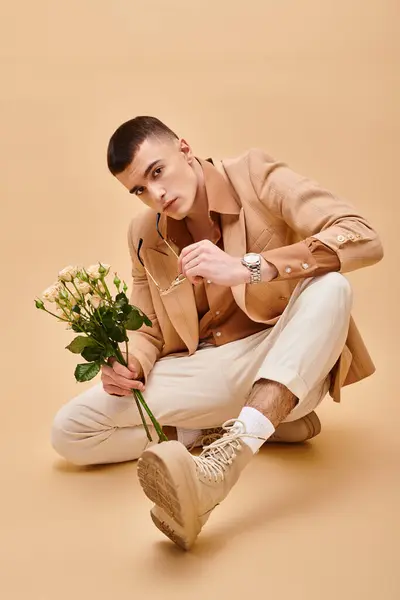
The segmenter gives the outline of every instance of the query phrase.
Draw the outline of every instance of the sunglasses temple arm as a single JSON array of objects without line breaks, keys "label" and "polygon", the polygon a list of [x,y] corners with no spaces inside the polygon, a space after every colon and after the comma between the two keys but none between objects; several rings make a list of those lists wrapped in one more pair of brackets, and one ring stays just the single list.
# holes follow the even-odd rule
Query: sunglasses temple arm
[{"label": "sunglasses temple arm", "polygon": [[143,265],[145,270],[147,274],[151,279],[155,285],[159,290],[161,289],[159,285],[150,272],[146,267],[146,266]]},{"label": "sunglasses temple arm", "polygon": [[179,258],[179,256],[168,242],[165,238],[164,241],[175,256],[178,260]]},{"label": "sunglasses temple arm", "polygon": [[158,234],[175,256],[178,260],[179,258],[179,256],[178,255],[169,243],[164,237],[160,231],[159,228],[159,223],[161,215],[160,213],[157,213],[156,222],[156,229]]}]

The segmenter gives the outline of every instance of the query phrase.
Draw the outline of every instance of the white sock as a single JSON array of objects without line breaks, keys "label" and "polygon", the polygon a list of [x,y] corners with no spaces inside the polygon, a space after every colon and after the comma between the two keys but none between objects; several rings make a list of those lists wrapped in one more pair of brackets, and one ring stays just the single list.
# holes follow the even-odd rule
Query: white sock
[{"label": "white sock", "polygon": [[201,434],[202,430],[189,429],[177,428],[177,435],[178,441],[186,447],[191,447]]},{"label": "white sock", "polygon": [[255,408],[246,405],[241,411],[238,419],[244,423],[246,427],[246,433],[258,436],[263,439],[259,439],[243,436],[242,441],[248,445],[254,453],[257,453],[266,440],[276,431],[271,421]]}]

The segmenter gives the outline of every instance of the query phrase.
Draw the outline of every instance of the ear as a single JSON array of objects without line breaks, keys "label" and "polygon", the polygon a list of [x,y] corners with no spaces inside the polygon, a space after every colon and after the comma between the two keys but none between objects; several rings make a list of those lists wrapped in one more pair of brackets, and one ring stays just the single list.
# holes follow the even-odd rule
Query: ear
[{"label": "ear", "polygon": [[181,138],[180,140],[179,138],[179,149],[180,151],[183,155],[186,161],[190,164],[192,163],[194,159],[194,155],[191,146],[187,143],[185,139]]}]

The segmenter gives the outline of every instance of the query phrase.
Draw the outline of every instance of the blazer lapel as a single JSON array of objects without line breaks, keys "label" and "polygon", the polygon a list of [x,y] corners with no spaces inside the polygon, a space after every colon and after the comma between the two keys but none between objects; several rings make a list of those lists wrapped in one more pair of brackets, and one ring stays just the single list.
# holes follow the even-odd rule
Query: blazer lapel
[{"label": "blazer lapel", "polygon": [[[187,280],[167,294],[160,296],[166,311],[175,329],[189,350],[189,354],[193,354],[197,348],[199,340],[199,331],[198,316],[192,284]],[[168,288],[177,275],[177,262],[176,258],[173,254],[164,252],[151,248],[147,248],[145,252],[149,270],[159,285],[164,289]]]}]

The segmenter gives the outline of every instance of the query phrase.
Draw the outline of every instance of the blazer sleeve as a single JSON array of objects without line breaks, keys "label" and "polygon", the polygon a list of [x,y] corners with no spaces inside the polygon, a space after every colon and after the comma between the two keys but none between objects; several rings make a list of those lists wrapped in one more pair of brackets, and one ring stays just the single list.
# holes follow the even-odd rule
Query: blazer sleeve
[{"label": "blazer sleeve", "polygon": [[255,149],[248,154],[250,178],[257,197],[274,216],[282,220],[303,239],[299,242],[263,252],[261,256],[276,267],[278,274],[274,281],[310,277],[334,270],[344,273],[375,264],[383,258],[383,248],[378,235],[372,226],[350,203],[328,191],[315,182],[291,170],[285,163],[277,161],[261,150]]},{"label": "blazer sleeve", "polygon": [[130,296],[130,304],[138,308],[149,318],[152,323],[152,327],[144,325],[139,330],[127,332],[129,339],[128,347],[129,351],[140,363],[143,370],[145,381],[158,358],[164,345],[164,340],[155,311],[145,270],[140,263],[137,257],[136,251],[137,245],[137,236],[135,233],[137,226],[134,218],[131,223],[128,232],[128,242],[132,266],[132,288]]}]

